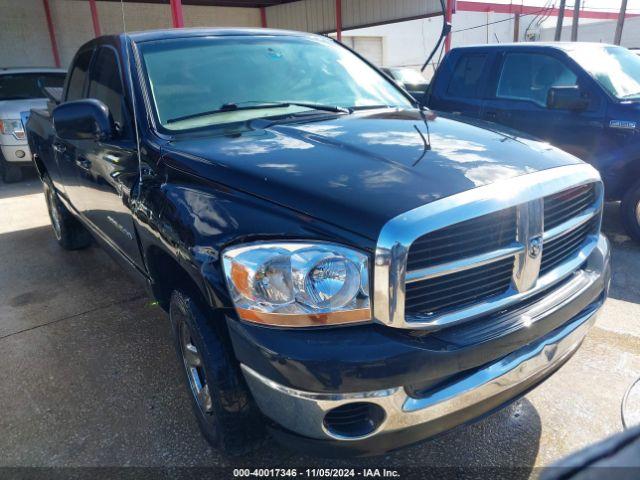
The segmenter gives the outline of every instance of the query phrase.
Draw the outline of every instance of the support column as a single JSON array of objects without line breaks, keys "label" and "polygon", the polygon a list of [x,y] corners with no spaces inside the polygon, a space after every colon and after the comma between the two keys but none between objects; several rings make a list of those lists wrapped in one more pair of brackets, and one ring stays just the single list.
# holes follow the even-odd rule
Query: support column
[{"label": "support column", "polygon": [[171,12],[172,16],[173,28],[180,28],[184,27],[184,24],[182,8],[182,0],[170,0]]},{"label": "support column", "polygon": [[614,44],[619,45],[621,44],[622,35],[624,24],[626,14],[627,4],[627,0],[622,0],[621,7],[619,13],[614,39]]},{"label": "support column", "polygon": [[260,7],[261,24],[262,28],[267,28],[267,22],[266,9],[264,6]]},{"label": "support column", "polygon": [[101,32],[98,14],[97,7],[95,1],[96,0],[89,0],[89,2],[91,13],[93,26],[95,37],[97,37],[101,36]]},{"label": "support column", "polygon": [[571,41],[575,43],[578,39],[578,32],[580,12],[580,4],[581,4],[580,0],[574,0],[574,4],[573,17],[572,26]]},{"label": "support column", "polygon": [[517,43],[518,41],[519,43],[520,27],[520,13],[515,13],[514,20],[514,28],[513,41]]},{"label": "support column", "polygon": [[[445,15],[445,23],[451,24],[452,20],[454,0],[447,0]],[[451,48],[452,31],[450,32],[445,39],[445,52],[449,52]]]},{"label": "support column", "polygon": [[565,12],[566,0],[560,0],[560,5],[558,13],[558,17],[556,27],[554,38],[555,41],[561,41],[562,30]]},{"label": "support column", "polygon": [[54,61],[55,66],[59,68],[61,65],[57,43],[55,32],[50,9],[49,0],[43,0],[43,5],[45,13],[50,40],[52,53]]},{"label": "support column", "polygon": [[338,41],[341,42],[342,40],[342,4],[341,0],[336,0],[335,3],[336,26],[336,36]]}]

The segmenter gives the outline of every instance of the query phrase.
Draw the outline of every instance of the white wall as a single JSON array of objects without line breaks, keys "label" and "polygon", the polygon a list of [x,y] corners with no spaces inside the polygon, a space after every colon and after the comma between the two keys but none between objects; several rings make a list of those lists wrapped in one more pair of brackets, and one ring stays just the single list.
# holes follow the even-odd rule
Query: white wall
[{"label": "white wall", "polygon": [[[617,21],[613,20],[608,20],[584,24],[580,23],[578,34],[578,40],[586,42],[613,43]],[[640,17],[632,17],[625,20],[622,38],[621,45],[627,47],[640,47]],[[555,27],[543,29],[541,33],[541,40],[550,41],[554,40],[555,31]],[[564,26],[562,33],[562,40],[569,40],[571,35],[571,26]]]},{"label": "white wall", "polygon": [[0,0],[0,46],[0,67],[13,66],[48,66],[53,65],[53,59],[50,48],[46,48],[49,43],[49,39],[44,12],[42,8],[42,0]]},{"label": "white wall", "polygon": [[[17,66],[53,66],[54,63],[42,0],[0,0],[0,67]],[[85,1],[71,0],[49,0],[62,67],[66,68],[78,47],[94,36],[89,3]],[[248,27],[260,27],[260,9],[246,8],[194,6],[185,5],[183,11],[185,27],[220,27],[225,26]],[[125,2],[125,13],[128,31],[132,31],[172,27],[170,4],[132,3]],[[97,1],[97,6],[102,34],[115,34],[123,31],[121,7],[119,2]]]},{"label": "white wall", "polygon": [[[347,30],[343,35],[356,36],[383,37],[383,66],[407,66],[417,68],[422,65],[433,48],[439,36],[442,26],[442,16],[396,23],[361,29]],[[507,14],[471,12],[459,12],[453,15],[453,23],[452,47],[479,44],[512,42],[515,22],[512,16]],[[525,18],[521,19],[520,38],[524,39],[524,31],[528,24]],[[427,68],[424,75],[429,79],[433,72],[433,68]],[[455,31],[479,26],[483,27],[459,32]],[[501,21],[492,25],[485,26],[486,23]]]}]

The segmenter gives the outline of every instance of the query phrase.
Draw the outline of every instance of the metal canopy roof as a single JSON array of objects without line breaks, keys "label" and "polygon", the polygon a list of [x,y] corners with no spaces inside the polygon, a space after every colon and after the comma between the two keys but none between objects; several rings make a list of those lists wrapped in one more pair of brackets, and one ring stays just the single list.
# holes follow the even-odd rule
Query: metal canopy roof
[{"label": "metal canopy roof", "polygon": [[[235,7],[253,8],[268,7],[282,4],[295,2],[301,0],[183,0],[182,3],[186,5],[214,6]],[[140,3],[169,4],[169,0],[123,0],[128,3]],[[120,0],[99,0],[101,1],[120,2]]]}]

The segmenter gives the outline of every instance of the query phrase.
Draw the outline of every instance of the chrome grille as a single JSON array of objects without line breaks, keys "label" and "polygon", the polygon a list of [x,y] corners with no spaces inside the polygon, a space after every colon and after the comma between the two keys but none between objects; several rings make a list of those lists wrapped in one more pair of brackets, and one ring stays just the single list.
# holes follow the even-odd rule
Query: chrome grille
[{"label": "chrome grille", "polygon": [[588,235],[593,232],[596,227],[595,222],[596,219],[587,222],[578,227],[544,243],[542,258],[540,269],[540,275],[544,275],[563,263],[569,258],[577,254],[580,250],[587,239]]},{"label": "chrome grille", "polygon": [[376,319],[391,326],[436,330],[519,305],[535,295],[556,285],[580,268],[597,243],[603,199],[603,187],[597,172],[589,165],[579,164],[545,170],[470,190],[423,206],[392,219],[382,229],[376,250],[374,292],[374,314]]},{"label": "chrome grille", "polygon": [[516,238],[516,211],[515,207],[456,224],[420,237],[412,244],[407,262],[407,270],[416,270],[473,256],[505,247],[514,242]]},{"label": "chrome grille", "polygon": [[558,226],[592,206],[595,202],[595,184],[583,185],[545,197],[544,202],[544,216],[545,230],[549,230]]},{"label": "chrome grille", "polygon": [[406,288],[406,297],[405,312],[410,315],[434,315],[450,309],[460,308],[486,298],[504,293],[510,286],[515,258],[511,257],[494,263],[452,274],[438,277],[420,282],[408,284]]}]

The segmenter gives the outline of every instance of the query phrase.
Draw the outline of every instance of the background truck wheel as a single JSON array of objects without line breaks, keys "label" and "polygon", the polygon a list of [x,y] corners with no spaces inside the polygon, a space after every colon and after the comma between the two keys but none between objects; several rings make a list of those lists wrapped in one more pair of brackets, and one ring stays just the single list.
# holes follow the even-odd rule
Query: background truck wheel
[{"label": "background truck wheel", "polygon": [[628,234],[636,241],[640,242],[640,181],[628,190],[623,199],[621,206],[623,223]]},{"label": "background truck wheel", "polygon": [[174,334],[177,354],[184,370],[195,414],[202,432],[211,445],[229,454],[238,455],[252,450],[264,436],[262,417],[253,401],[243,378],[237,361],[233,355],[225,328],[218,328],[192,298],[178,291],[174,291],[171,298],[169,313]]},{"label": "background truck wheel", "polygon": [[13,166],[6,162],[0,155],[0,171],[2,178],[3,182],[8,183],[14,183],[22,180],[22,169],[19,167]]},{"label": "background truck wheel", "polygon": [[89,246],[91,242],[91,235],[77,219],[73,217],[60,200],[50,178],[45,174],[43,177],[43,183],[46,202],[54,233],[56,239],[61,246],[68,250],[75,250],[85,248]]}]

